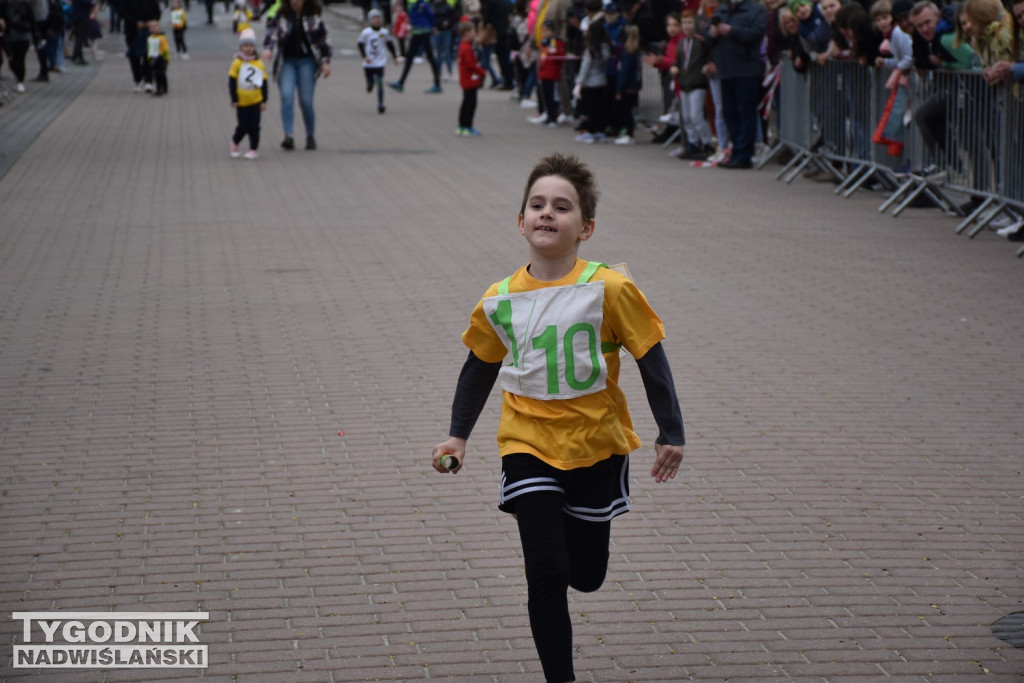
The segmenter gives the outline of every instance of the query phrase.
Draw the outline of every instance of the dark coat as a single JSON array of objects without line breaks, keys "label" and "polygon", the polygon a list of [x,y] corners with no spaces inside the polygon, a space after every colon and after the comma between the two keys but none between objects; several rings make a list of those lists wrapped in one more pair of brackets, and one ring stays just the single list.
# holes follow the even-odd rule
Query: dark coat
[{"label": "dark coat", "polygon": [[716,66],[719,77],[725,79],[736,78],[759,77],[763,75],[763,64],[760,52],[761,43],[766,33],[767,25],[767,15],[764,6],[753,0],[741,0],[735,3],[723,2],[716,11],[712,19],[716,18],[723,24],[729,24],[732,30],[729,36],[710,37],[710,26],[706,35],[711,47],[711,60]]}]

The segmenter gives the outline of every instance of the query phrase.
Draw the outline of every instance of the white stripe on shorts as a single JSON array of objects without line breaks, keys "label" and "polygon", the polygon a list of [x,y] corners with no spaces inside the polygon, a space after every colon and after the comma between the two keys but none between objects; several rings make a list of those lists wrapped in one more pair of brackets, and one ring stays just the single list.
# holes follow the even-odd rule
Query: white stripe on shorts
[{"label": "white stripe on shorts", "polygon": [[621,514],[628,512],[631,507],[628,493],[626,473],[628,472],[628,454],[620,473],[619,483],[620,487],[620,497],[604,508],[599,509],[569,506],[565,506],[566,513],[584,521],[599,522],[608,521]]},{"label": "white stripe on shorts", "polygon": [[499,506],[523,494],[544,491],[552,491],[565,494],[564,488],[556,479],[548,477],[539,477],[526,479],[509,485],[507,484],[506,475],[502,472],[501,483],[501,487],[499,499]]}]

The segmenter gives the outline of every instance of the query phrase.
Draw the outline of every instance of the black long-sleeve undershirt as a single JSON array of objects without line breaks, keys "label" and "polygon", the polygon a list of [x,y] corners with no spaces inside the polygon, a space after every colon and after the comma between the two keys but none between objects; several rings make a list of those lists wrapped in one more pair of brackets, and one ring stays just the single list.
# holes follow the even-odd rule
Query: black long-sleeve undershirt
[{"label": "black long-sleeve undershirt", "polygon": [[[655,421],[660,429],[655,444],[685,445],[685,438],[683,420],[668,361],[662,345],[658,343],[647,352],[637,363]],[[502,362],[490,363],[482,361],[471,351],[460,373],[453,403],[449,435],[457,438],[468,439],[484,407],[502,366]]]}]

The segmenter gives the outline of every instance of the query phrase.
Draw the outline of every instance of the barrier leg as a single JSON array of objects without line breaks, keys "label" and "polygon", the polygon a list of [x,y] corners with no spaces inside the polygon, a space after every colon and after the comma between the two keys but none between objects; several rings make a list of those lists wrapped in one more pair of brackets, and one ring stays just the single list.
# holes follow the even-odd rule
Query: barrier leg
[{"label": "barrier leg", "polygon": [[996,210],[991,213],[988,217],[981,221],[968,233],[968,237],[972,239],[987,227],[989,223],[1007,207],[1006,202],[1000,202]]},{"label": "barrier leg", "polygon": [[761,158],[755,166],[757,170],[761,169],[779,152],[786,147],[785,143],[779,142]]},{"label": "barrier leg", "polygon": [[803,160],[808,153],[804,150],[798,150],[791,159],[776,176],[776,180],[781,180],[783,176],[787,175],[793,168]]},{"label": "barrier leg", "polygon": [[959,224],[955,230],[955,234],[962,234],[973,221],[984,212],[989,205],[994,202],[994,198],[988,196],[984,201]]},{"label": "barrier leg", "polygon": [[682,128],[681,126],[661,145],[662,149],[665,149],[675,142],[682,134]]},{"label": "barrier leg", "polygon": [[814,160],[813,155],[807,153],[799,164],[789,172],[789,175],[783,180],[789,185],[802,170]]},{"label": "barrier leg", "polygon": [[946,196],[939,187],[931,183],[927,183],[924,192],[930,201],[938,207],[951,214],[956,215],[958,211],[955,204],[950,200]]},{"label": "barrier leg", "polygon": [[854,169],[843,178],[843,182],[839,183],[833,191],[834,195],[838,195],[846,190],[847,185],[855,180],[860,176],[860,172],[867,168],[871,168],[869,164],[864,164]]},{"label": "barrier leg", "polygon": [[914,187],[916,181],[913,178],[905,182],[894,191],[878,209],[878,213],[884,213],[894,204],[899,201],[903,194]]},{"label": "barrier leg", "polygon": [[893,211],[893,216],[896,217],[915,199],[927,189],[927,183],[920,183]]}]

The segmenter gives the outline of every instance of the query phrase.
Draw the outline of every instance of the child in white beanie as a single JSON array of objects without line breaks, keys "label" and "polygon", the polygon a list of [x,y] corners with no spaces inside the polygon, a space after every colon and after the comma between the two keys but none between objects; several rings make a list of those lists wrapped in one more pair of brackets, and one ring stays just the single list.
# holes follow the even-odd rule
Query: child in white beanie
[{"label": "child in white beanie", "polygon": [[229,89],[232,105],[236,109],[237,125],[232,140],[230,154],[233,159],[241,156],[239,145],[245,136],[249,136],[250,150],[244,154],[246,159],[254,160],[258,157],[258,152],[261,112],[265,110],[268,91],[266,67],[257,55],[255,33],[251,28],[242,30],[239,39],[239,51],[235,56],[229,71]]}]

